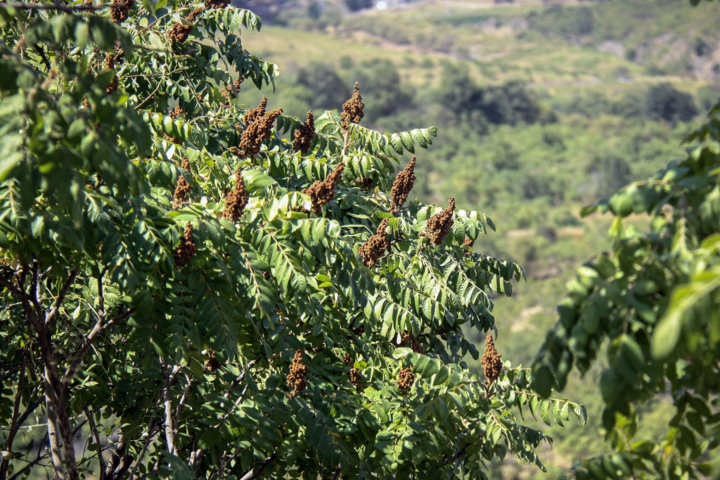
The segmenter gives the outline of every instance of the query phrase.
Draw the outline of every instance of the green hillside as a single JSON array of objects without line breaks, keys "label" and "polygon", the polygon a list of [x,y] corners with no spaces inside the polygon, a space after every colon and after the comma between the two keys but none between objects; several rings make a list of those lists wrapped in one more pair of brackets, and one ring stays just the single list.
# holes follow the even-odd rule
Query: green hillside
[{"label": "green hillside", "polygon": [[[716,2],[699,9],[689,7],[684,0],[616,0],[565,5],[507,4],[500,6],[477,2],[411,3],[381,11],[369,10],[349,15],[332,2],[317,19],[311,7],[284,11],[268,29],[269,35],[243,37],[244,46],[281,66],[275,94],[268,95],[270,104],[300,118],[307,109],[340,108],[358,80],[367,106],[365,122],[392,132],[421,124],[439,126],[440,136],[428,151],[418,151],[418,178],[414,192],[423,200],[442,205],[454,196],[461,208],[479,209],[509,227],[475,244],[475,250],[517,261],[527,269],[528,281],[517,286],[514,302],[498,300],[495,311],[499,337],[497,345],[505,360],[529,365],[556,317],[554,306],[563,296],[573,268],[607,247],[608,219],[598,215],[580,220],[579,207],[610,193],[633,179],[645,177],[683,153],[680,141],[720,92],[720,50],[716,25],[720,7]],[[493,478],[555,478],[567,472],[573,461],[603,452],[600,418],[602,407],[593,372],[570,383],[565,395],[585,403],[591,416],[588,427],[568,426],[549,430],[556,441],[544,454],[549,473],[511,463],[493,466]],[[663,424],[652,420],[668,409],[663,401],[645,408],[638,438],[654,436]],[[247,104],[254,104],[263,96],[248,85],[243,91]]]}]

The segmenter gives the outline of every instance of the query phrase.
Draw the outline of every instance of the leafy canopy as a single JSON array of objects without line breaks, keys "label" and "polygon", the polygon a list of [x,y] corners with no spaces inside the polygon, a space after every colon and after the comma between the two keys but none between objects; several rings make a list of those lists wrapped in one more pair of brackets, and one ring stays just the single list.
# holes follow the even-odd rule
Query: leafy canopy
[{"label": "leafy canopy", "polygon": [[[569,294],[558,306],[559,322],[549,334],[533,367],[534,377],[533,386],[545,397],[553,389],[564,390],[569,372],[575,367],[583,374],[591,368],[603,344],[607,342],[607,365],[603,370],[599,384],[605,407],[602,419],[609,440],[617,452],[583,461],[576,471],[577,479],[631,478],[697,478],[710,472],[711,464],[707,462],[720,443],[720,316],[720,119],[720,103],[710,111],[709,121],[684,139],[690,145],[687,158],[672,162],[649,179],[633,183],[582,211],[584,215],[596,212],[608,212],[616,217],[610,231],[613,241],[612,251],[598,255],[578,269],[576,278],[566,284]],[[637,425],[638,409],[643,403],[669,393],[676,411],[668,423],[668,431],[664,439],[633,441]],[[623,220],[633,214],[649,215],[649,230],[643,231],[624,226]]]},{"label": "leafy canopy", "polygon": [[[241,32],[261,29],[259,17],[216,1],[194,4],[126,0],[112,5],[65,7],[47,4],[0,7],[0,130],[0,230],[2,303],[0,335],[4,389],[0,404],[4,450],[0,478],[24,478],[44,469],[61,480],[92,474],[101,478],[319,478],[452,478],[461,471],[471,478],[484,478],[483,464],[511,452],[524,462],[543,466],[534,451],[547,436],[521,422],[523,405],[546,420],[567,421],[571,411],[584,421],[584,408],[562,399],[541,400],[529,387],[530,371],[508,365],[486,383],[461,360],[480,353],[462,334],[463,325],[486,332],[493,327],[493,294],[512,295],[512,282],[524,277],[520,266],[471,252],[473,242],[495,225],[482,213],[399,201],[390,214],[396,165],[404,166],[403,155],[429,147],[437,131],[433,127],[386,135],[360,127],[361,99],[355,96],[342,115],[332,110],[305,121],[241,104],[243,90],[250,82],[259,88],[271,85],[278,67],[242,49]],[[48,426],[35,437],[18,432],[33,416]]]}]

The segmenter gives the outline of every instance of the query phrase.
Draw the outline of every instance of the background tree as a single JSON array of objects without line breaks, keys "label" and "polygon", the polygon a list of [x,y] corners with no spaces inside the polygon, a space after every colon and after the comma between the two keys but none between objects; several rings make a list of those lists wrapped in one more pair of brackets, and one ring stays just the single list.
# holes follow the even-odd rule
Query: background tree
[{"label": "background tree", "polygon": [[[672,162],[648,180],[631,183],[616,193],[583,210],[584,216],[596,211],[612,213],[615,219],[610,232],[614,240],[612,251],[598,255],[580,268],[575,279],[567,283],[568,297],[558,305],[559,321],[549,335],[533,367],[534,377],[533,386],[545,397],[554,388],[562,392],[573,366],[585,375],[596,360],[603,345],[607,343],[607,361],[600,378],[600,388],[605,406],[602,416],[607,438],[617,452],[585,460],[575,471],[577,479],[634,478],[693,478],[710,474],[711,464],[707,462],[720,443],[720,308],[720,175],[720,107],[719,103],[711,110],[708,122],[687,137],[685,143],[700,142],[689,148],[687,159]],[[668,433],[661,439],[634,441],[639,410],[651,400],[668,393],[672,397],[675,413],[668,421]],[[623,219],[633,214],[649,214],[649,230],[643,231],[623,227]]]},{"label": "background tree", "polygon": [[[241,91],[249,81],[258,87],[271,84],[278,68],[242,49],[240,29],[260,29],[260,18],[219,1],[207,0],[206,5],[154,2],[72,6],[46,4],[1,6],[0,229],[2,303],[0,342],[4,388],[0,404],[3,450],[0,479],[46,474],[64,480],[91,474],[100,478],[261,478],[276,477],[421,478],[484,477],[483,464],[508,453],[543,468],[534,451],[547,436],[523,423],[510,408],[526,406],[544,418],[568,419],[570,411],[585,421],[583,407],[561,399],[541,400],[529,387],[530,371],[502,363],[491,334],[486,335],[485,380],[467,368],[462,356],[480,357],[461,329],[492,330],[493,294],[512,294],[512,282],[524,277],[519,265],[471,252],[473,241],[494,224],[486,215],[456,207],[453,198],[446,209],[405,201],[413,188],[415,160],[404,166],[399,157],[431,145],[435,127],[385,135],[360,126],[364,108],[358,88],[341,113],[308,114],[305,123],[268,107],[266,100],[253,109],[241,105]],[[32,419],[47,425],[45,438],[16,435]],[[405,167],[396,177],[395,162]]]}]

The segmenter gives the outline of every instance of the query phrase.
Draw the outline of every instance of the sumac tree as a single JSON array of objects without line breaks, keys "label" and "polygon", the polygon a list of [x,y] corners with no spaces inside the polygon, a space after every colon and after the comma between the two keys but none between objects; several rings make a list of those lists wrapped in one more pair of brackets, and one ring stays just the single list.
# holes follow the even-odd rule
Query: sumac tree
[{"label": "sumac tree", "polygon": [[[244,50],[239,33],[261,29],[258,17],[215,0],[194,4],[127,0],[105,5],[3,4],[0,8],[0,230],[2,305],[0,316],[1,379],[6,386],[0,398],[1,480],[46,474],[58,479],[185,478],[452,478],[458,473],[483,479],[483,463],[511,452],[522,461],[542,466],[534,451],[548,437],[526,425],[510,408],[528,406],[541,416],[567,420],[570,411],[584,419],[583,407],[563,400],[541,400],[529,387],[531,372],[501,363],[493,348],[485,363],[492,377],[486,380],[466,367],[463,355],[480,356],[461,329],[491,330],[494,294],[509,294],[524,274],[518,265],[472,252],[473,241],[495,225],[479,212],[405,202],[415,177],[406,155],[428,147],[437,133],[433,127],[386,135],[360,127],[363,105],[358,89],[342,109],[295,119],[263,103],[253,109],[242,105],[243,88],[270,86],[278,68]],[[395,166],[403,167],[401,181],[395,182]]]}]

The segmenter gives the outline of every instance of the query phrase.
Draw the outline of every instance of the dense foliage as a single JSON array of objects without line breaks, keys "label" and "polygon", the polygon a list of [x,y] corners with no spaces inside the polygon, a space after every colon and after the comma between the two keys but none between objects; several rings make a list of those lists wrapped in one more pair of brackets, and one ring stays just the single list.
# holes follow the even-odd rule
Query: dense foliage
[{"label": "dense foliage", "polygon": [[[493,328],[493,294],[512,294],[512,282],[524,277],[519,265],[472,252],[473,241],[495,225],[483,214],[451,206],[444,208],[404,202],[413,187],[415,160],[404,166],[401,156],[428,147],[437,133],[435,127],[385,135],[362,127],[363,105],[358,87],[339,115],[335,110],[300,121],[262,103],[254,109],[240,103],[247,84],[271,85],[278,68],[243,50],[239,31],[260,28],[259,17],[214,0],[201,5],[169,4],[162,0],[99,6],[3,5],[1,17],[0,108],[0,229],[2,304],[0,343],[4,389],[0,404],[3,450],[0,478],[23,478],[45,471],[61,480],[92,474],[101,478],[224,478],[337,477],[451,478],[458,473],[483,479],[485,462],[512,453],[522,461],[543,467],[534,450],[548,437],[521,421],[524,405],[545,419],[568,420],[571,412],[585,421],[584,407],[561,399],[542,399],[530,389],[531,372],[502,363],[491,335],[486,336],[485,382],[462,361],[463,355],[480,356],[460,327],[485,333]],[[18,434],[33,419],[47,425],[45,438]],[[396,177],[395,163],[405,167]]]},{"label": "dense foliage", "polygon": [[[687,143],[700,142],[689,148],[687,159],[672,162],[648,180],[635,182],[584,210],[584,215],[598,211],[613,213],[615,219],[610,232],[614,240],[612,252],[597,255],[578,270],[576,278],[567,284],[568,296],[558,306],[559,322],[549,334],[534,366],[534,385],[542,395],[550,395],[553,379],[558,390],[563,390],[573,366],[584,374],[591,368],[602,346],[607,342],[607,363],[600,378],[600,388],[605,406],[602,419],[607,438],[618,452],[585,460],[575,473],[577,478],[696,478],[710,473],[709,455],[720,445],[720,320],[718,313],[720,298],[720,233],[718,220],[720,213],[720,108],[719,104],[710,111],[710,120],[686,138]],[[639,408],[648,401],[667,394],[672,397],[675,413],[668,421],[668,432],[663,439],[634,441]],[[650,214],[649,231],[624,228],[623,219],[633,214]]]}]

